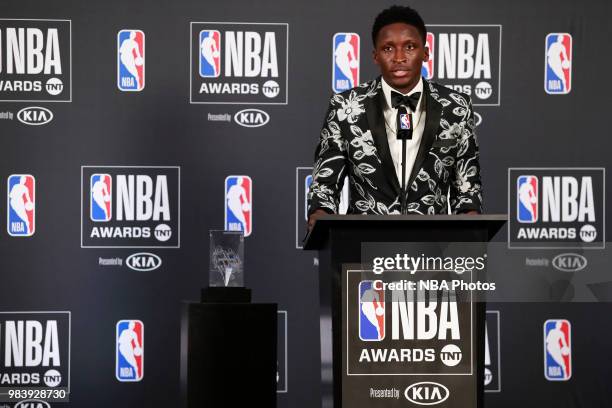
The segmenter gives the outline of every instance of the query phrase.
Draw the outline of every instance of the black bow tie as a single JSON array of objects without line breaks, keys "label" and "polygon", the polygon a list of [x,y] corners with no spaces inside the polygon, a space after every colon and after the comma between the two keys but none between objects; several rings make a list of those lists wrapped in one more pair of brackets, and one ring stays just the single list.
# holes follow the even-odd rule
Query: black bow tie
[{"label": "black bow tie", "polygon": [[415,92],[410,95],[406,96],[392,90],[391,95],[391,103],[393,108],[397,108],[399,106],[405,106],[410,108],[413,112],[416,111],[416,107],[420,98],[421,92]]}]

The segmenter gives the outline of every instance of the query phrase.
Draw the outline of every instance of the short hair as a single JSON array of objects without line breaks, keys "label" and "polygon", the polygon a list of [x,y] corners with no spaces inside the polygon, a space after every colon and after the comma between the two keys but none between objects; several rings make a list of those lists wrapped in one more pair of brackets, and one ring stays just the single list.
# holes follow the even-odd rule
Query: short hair
[{"label": "short hair", "polygon": [[402,6],[394,5],[380,12],[375,19],[372,29],[372,40],[375,47],[376,45],[376,39],[381,29],[385,26],[396,23],[403,23],[414,26],[419,32],[424,44],[426,43],[426,34],[427,32],[425,24],[422,18],[417,11],[407,6]]}]

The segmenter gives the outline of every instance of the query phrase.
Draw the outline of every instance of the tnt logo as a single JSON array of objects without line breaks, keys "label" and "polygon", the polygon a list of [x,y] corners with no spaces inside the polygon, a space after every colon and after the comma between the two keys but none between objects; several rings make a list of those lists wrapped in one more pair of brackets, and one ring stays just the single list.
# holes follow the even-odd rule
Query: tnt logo
[{"label": "tnt logo", "polygon": [[201,77],[208,78],[212,78],[219,77],[221,70],[221,33],[217,30],[202,30],[199,35],[200,53],[199,59],[200,63],[199,72]]},{"label": "tnt logo", "polygon": [[245,237],[252,233],[252,179],[248,176],[228,176],[225,180],[225,230],[243,231]]},{"label": "tnt logo", "polygon": [[116,377],[119,382],[136,382],[142,380],[143,376],[144,348],[144,326],[141,320],[120,320],[116,326]]},{"label": "tnt logo", "polygon": [[384,290],[376,290],[373,286],[373,281],[361,281],[359,285],[359,336],[362,341],[382,341],[385,337],[385,295]]},{"label": "tnt logo", "polygon": [[567,33],[551,33],[546,36],[545,65],[545,91],[549,94],[568,94],[571,89],[572,55],[572,36]]},{"label": "tnt logo", "polygon": [[108,174],[93,174],[90,179],[90,217],[92,221],[101,222],[110,221],[112,217],[112,177]]},{"label": "tnt logo", "polygon": [[8,187],[7,196],[8,205],[7,228],[8,234],[12,236],[21,236],[25,237],[32,236],[35,231],[35,179],[32,175],[22,174],[18,174],[9,176],[7,182]]},{"label": "tnt logo", "polygon": [[411,128],[411,119],[409,114],[400,114],[399,118],[400,120],[400,129],[403,130],[410,130]]},{"label": "tnt logo", "polygon": [[143,31],[139,30],[120,30],[117,35],[118,57],[117,63],[118,71],[118,80],[117,85],[120,91],[143,91],[145,84],[145,36]]},{"label": "tnt logo", "polygon": [[333,38],[333,58],[332,87],[333,91],[337,93],[353,88],[359,84],[360,58],[359,54],[360,50],[360,38],[358,34],[354,33],[336,33]]},{"label": "tnt logo", "polygon": [[425,44],[429,51],[429,57],[427,61],[423,62],[422,71],[422,76],[426,79],[432,79],[434,75],[434,66],[435,44],[435,38],[433,33],[428,32],[426,38],[426,44]]},{"label": "tnt logo", "polygon": [[537,177],[529,175],[517,177],[517,220],[522,223],[534,223],[538,221],[538,181]]},{"label": "tnt logo", "polygon": [[571,326],[569,321],[564,319],[551,319],[544,322],[544,336],[545,370],[544,374],[546,379],[550,381],[566,381],[570,379],[572,374],[571,361]]}]

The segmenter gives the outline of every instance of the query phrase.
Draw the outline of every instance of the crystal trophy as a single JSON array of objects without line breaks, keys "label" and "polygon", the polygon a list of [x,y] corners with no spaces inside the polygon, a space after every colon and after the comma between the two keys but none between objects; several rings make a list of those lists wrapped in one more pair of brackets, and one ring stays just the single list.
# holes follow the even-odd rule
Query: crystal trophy
[{"label": "crystal trophy", "polygon": [[244,272],[243,268],[244,262],[244,236],[242,231],[209,230],[210,240],[210,251],[209,282],[209,287],[244,287]]}]

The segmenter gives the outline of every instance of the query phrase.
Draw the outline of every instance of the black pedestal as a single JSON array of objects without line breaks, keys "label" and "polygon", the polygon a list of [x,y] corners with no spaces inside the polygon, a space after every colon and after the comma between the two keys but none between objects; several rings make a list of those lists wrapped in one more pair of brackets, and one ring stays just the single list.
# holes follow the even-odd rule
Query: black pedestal
[{"label": "black pedestal", "polygon": [[249,406],[276,408],[277,332],[277,304],[227,303],[185,303],[182,310],[181,333],[181,391],[182,407],[193,408],[241,408]]}]

